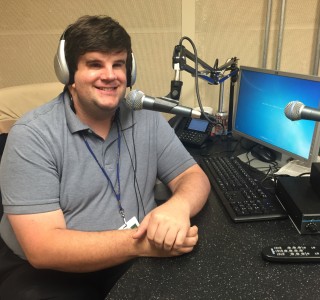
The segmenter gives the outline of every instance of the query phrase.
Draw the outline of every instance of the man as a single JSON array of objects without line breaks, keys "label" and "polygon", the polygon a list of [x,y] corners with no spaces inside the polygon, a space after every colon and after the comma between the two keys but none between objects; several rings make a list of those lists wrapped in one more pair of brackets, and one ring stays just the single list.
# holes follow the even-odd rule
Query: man
[{"label": "man", "polygon": [[[4,213],[1,223],[1,236],[5,244],[3,253],[0,257],[0,274],[2,281],[0,288],[1,299],[103,299],[132,259],[138,257],[168,257],[181,255],[192,251],[198,240],[197,227],[190,224],[190,218],[200,211],[207,199],[210,187],[207,177],[184,148],[160,113],[145,111],[132,112],[121,103],[127,87],[132,85],[134,78],[130,36],[115,20],[105,16],[84,16],[67,28],[63,35],[63,53],[56,64],[58,77],[66,84],[65,90],[57,98],[25,115],[12,128],[9,134],[0,169],[1,190],[3,199]],[[157,207],[154,200],[153,187],[158,176],[170,189],[173,195],[162,205]],[[64,55],[68,66],[63,66]],[[138,228],[130,229],[132,224]]]}]

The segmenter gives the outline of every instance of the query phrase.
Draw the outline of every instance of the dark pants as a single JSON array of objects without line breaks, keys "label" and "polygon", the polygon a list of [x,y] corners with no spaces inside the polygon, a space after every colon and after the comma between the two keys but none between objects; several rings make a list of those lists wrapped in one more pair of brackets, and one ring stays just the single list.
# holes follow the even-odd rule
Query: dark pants
[{"label": "dark pants", "polygon": [[132,263],[128,263],[112,268],[90,273],[70,273],[51,270],[39,270],[34,268],[26,261],[20,258],[13,253],[0,238],[0,300],[27,300],[50,299],[65,300],[104,299],[114,284],[128,268]]}]

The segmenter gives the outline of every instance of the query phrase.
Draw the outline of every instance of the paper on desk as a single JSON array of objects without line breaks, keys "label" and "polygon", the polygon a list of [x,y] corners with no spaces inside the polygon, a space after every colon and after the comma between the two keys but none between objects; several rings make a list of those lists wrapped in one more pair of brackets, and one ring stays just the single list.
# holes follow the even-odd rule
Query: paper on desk
[{"label": "paper on desk", "polygon": [[281,168],[275,173],[273,174],[277,175],[281,175],[298,176],[304,173],[310,173],[312,169],[305,166],[304,166],[302,162],[298,160],[292,160]]}]

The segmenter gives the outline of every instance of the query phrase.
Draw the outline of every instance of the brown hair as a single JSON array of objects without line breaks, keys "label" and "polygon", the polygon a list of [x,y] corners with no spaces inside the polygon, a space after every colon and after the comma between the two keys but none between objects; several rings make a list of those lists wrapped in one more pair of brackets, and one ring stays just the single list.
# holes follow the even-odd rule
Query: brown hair
[{"label": "brown hair", "polygon": [[[115,20],[108,16],[99,15],[95,16],[82,16],[74,23],[69,26],[64,33],[65,45],[65,54],[66,60],[70,74],[70,79],[69,83],[74,83],[74,75],[77,68],[78,61],[80,56],[88,52],[95,51],[110,53],[126,50],[128,55],[127,62],[127,81],[131,80],[132,59],[131,54],[131,38],[124,28]],[[130,82],[128,82],[127,86],[130,86]]]}]

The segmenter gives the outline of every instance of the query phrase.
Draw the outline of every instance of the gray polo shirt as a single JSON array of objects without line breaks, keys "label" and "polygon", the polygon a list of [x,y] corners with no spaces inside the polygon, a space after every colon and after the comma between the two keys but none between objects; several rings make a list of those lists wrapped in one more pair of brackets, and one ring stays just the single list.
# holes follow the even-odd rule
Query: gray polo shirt
[{"label": "gray polo shirt", "polygon": [[[157,177],[166,184],[195,163],[193,159],[176,136],[174,132],[160,113],[144,110],[132,112],[121,103],[118,118],[119,132],[115,121],[106,140],[101,139],[86,125],[79,120],[70,107],[70,100],[67,93],[62,93],[54,100],[28,113],[16,122],[9,133],[0,168],[0,181],[4,210],[7,214],[26,214],[47,212],[62,209],[68,228],[85,231],[98,231],[116,229],[124,224],[119,212],[119,203],[111,186],[120,191],[120,203],[124,210],[127,221],[135,215],[141,221],[147,213],[155,207],[154,194],[154,187]],[[5,214],[0,225],[0,232],[3,239],[12,250],[20,256],[24,256]],[[83,136],[97,159],[96,161],[86,145]],[[117,179],[117,162],[119,162],[119,183]],[[103,174],[102,167],[110,180]],[[117,140],[120,134],[120,146]]]}]

